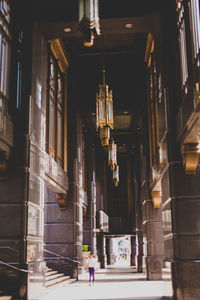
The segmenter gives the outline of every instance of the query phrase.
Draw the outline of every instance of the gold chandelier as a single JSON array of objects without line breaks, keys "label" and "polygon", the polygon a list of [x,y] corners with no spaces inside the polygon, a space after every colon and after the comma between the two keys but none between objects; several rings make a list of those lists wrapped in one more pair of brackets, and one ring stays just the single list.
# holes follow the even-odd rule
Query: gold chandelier
[{"label": "gold chandelier", "polygon": [[108,148],[108,165],[113,173],[113,180],[114,186],[118,186],[119,182],[119,165],[117,163],[117,145],[115,144],[113,138],[112,141],[109,145]]},{"label": "gold chandelier", "polygon": [[113,138],[112,141],[109,145],[108,148],[108,166],[110,166],[111,171],[114,171],[117,167],[117,145],[115,144]]},{"label": "gold chandelier", "polygon": [[119,182],[119,165],[117,165],[115,169],[113,171],[113,180],[114,186],[118,186]]},{"label": "gold chandelier", "polygon": [[113,137],[110,144],[110,129],[114,129],[113,103],[113,99],[112,92],[106,83],[105,76],[105,68],[102,69],[103,75],[103,83],[99,85],[99,91],[96,95],[96,126],[97,132],[99,128],[100,130],[100,134],[101,144],[103,147],[108,146],[108,165],[113,173],[112,176],[113,176],[113,180],[114,186],[118,186],[119,182],[119,167],[117,163],[117,146],[114,142]]},{"label": "gold chandelier", "polygon": [[108,86],[105,82],[105,70],[104,67],[102,71],[103,73],[103,83],[99,85],[99,93],[97,93],[96,98],[96,125],[97,131],[99,127],[100,129],[100,137],[102,146],[107,146],[109,145],[110,135],[110,129],[114,129],[113,110],[113,102],[112,91],[111,89],[110,91]]},{"label": "gold chandelier", "polygon": [[99,0],[79,0],[79,28],[81,32],[83,35],[83,45],[87,47],[91,47],[94,43],[94,39],[95,35],[100,35],[99,14]]}]

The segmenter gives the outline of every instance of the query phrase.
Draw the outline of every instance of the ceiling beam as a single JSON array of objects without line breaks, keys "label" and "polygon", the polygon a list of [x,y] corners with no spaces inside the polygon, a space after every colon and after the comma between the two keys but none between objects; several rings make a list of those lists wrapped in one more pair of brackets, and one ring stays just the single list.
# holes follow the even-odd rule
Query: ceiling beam
[{"label": "ceiling beam", "polygon": [[[160,31],[160,15],[156,13],[150,14],[143,16],[137,17],[109,19],[100,19],[100,29],[102,34],[116,34],[147,33],[152,32],[150,33],[158,34]],[[81,33],[80,33],[78,21],[60,22],[39,22],[38,23],[46,39],[66,38],[76,38],[81,37]],[[132,24],[132,28],[126,28],[126,24]],[[70,28],[69,32],[64,31],[65,28]]]}]

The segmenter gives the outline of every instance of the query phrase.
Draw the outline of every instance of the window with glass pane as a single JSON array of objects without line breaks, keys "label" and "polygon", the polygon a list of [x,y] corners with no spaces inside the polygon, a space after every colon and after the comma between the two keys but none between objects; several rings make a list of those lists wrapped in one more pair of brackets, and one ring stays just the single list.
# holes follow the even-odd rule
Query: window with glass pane
[{"label": "window with glass pane", "polygon": [[200,46],[200,21],[199,4],[199,0],[193,0],[188,2],[189,8],[190,21],[190,25],[192,36],[192,47],[193,59],[196,59],[199,54]]},{"label": "window with glass pane", "polygon": [[17,49],[17,83],[16,100],[16,108],[19,109],[21,108],[22,100],[22,67],[23,49],[22,51],[23,43],[23,31],[19,28],[18,32]]},{"label": "window with glass pane", "polygon": [[[83,137],[82,148],[82,186],[85,191],[86,189],[86,177],[87,179],[86,172],[86,155],[85,142]],[[83,136],[84,138],[84,135]]]},{"label": "window with glass pane", "polygon": [[55,66],[56,62],[55,61],[51,56],[50,61],[50,76],[49,103],[49,153],[52,158],[55,158],[55,153],[56,147],[55,138],[56,118],[55,113],[56,115],[56,70]]},{"label": "window with glass pane", "polygon": [[40,236],[41,234],[40,230],[41,232],[40,223],[41,213],[38,207],[34,206],[31,204],[29,204],[28,209],[28,234],[31,236]]},{"label": "window with glass pane", "polygon": [[64,124],[63,126],[64,119],[63,115],[64,109],[64,75],[59,66],[58,60],[54,56],[49,46],[49,66],[48,75],[49,73],[48,82],[48,92],[47,99],[48,103],[47,116],[47,146],[47,151],[52,158],[57,161],[58,164],[63,167],[64,141]]},{"label": "window with glass pane", "polygon": [[58,95],[57,100],[58,98],[57,105],[57,144],[57,158],[58,162],[62,167],[63,163],[63,100],[64,94],[63,81],[63,77],[61,72],[58,72]]},{"label": "window with glass pane", "polygon": [[158,160],[159,150],[158,145],[159,145],[158,124],[158,103],[159,99],[158,84],[158,76],[157,71],[156,56],[153,54],[151,54],[151,65],[149,66],[148,81],[148,89],[149,109],[149,130],[150,144],[151,168],[153,165],[156,170],[159,162]]},{"label": "window with glass pane", "polygon": [[179,46],[180,58],[181,76],[181,80],[182,88],[184,88],[186,93],[187,93],[187,89],[186,85],[188,78],[188,72],[187,53],[186,40],[185,25],[184,6],[182,0],[178,0],[180,1],[177,1],[177,17],[178,21],[177,22],[179,33]]},{"label": "window with glass pane", "polygon": [[161,73],[159,73],[158,78],[158,115],[159,121],[158,119],[159,127],[159,143],[160,143],[165,133],[167,127],[166,126],[166,111],[165,100],[166,102],[165,96],[166,96],[163,91],[162,82]]},{"label": "window with glass pane", "polygon": [[10,9],[9,2],[5,0],[0,0],[0,25],[1,23],[0,30],[0,92],[1,98],[4,102],[5,101],[9,98],[9,87],[10,67],[10,42],[11,38],[10,31]]}]

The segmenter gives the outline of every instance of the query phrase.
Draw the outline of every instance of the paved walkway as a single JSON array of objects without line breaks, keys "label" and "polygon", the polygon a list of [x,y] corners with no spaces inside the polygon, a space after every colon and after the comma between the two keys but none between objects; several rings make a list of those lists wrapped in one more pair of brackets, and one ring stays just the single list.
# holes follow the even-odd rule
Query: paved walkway
[{"label": "paved walkway", "polygon": [[136,273],[135,267],[130,267],[124,263],[116,265],[107,267],[106,269],[101,269],[96,271],[96,281],[93,286],[89,286],[88,281],[88,274],[87,272],[79,276],[79,280],[67,285],[63,284],[50,290],[44,295],[39,300],[112,300],[110,299],[119,300],[159,300],[164,299],[168,300],[171,299],[171,286],[170,281],[149,281],[145,280],[145,275],[141,273],[140,274]]}]

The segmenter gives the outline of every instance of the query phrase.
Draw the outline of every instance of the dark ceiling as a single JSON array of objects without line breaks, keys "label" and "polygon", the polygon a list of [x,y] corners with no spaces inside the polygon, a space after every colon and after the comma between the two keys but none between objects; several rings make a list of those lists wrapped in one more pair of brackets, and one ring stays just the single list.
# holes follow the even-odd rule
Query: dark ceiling
[{"label": "dark ceiling", "polygon": [[[164,4],[162,0],[99,0],[99,15],[100,19],[117,18],[123,18],[137,16],[141,16],[153,13],[160,12],[160,11]],[[31,10],[38,19],[42,18],[46,20],[59,21],[78,21],[78,12],[79,0],[26,0],[29,6],[31,5]]]},{"label": "dark ceiling", "polygon": [[[145,69],[144,58],[148,33],[151,32],[155,34],[159,34],[160,22],[159,16],[162,10],[163,0],[99,0],[100,35],[96,36],[92,47],[84,47],[82,41],[82,36],[79,30],[78,23],[78,0],[30,0],[32,5],[31,10],[34,18],[39,22],[44,34],[47,39],[61,38],[68,54],[68,58],[72,65],[75,61],[78,66],[76,77],[77,81],[77,97],[79,100],[79,109],[88,113],[90,122],[95,126],[95,108],[96,93],[98,90],[98,85],[102,80],[102,66],[106,66],[106,81],[113,92],[113,100],[115,115],[115,129],[113,132],[122,136],[127,136],[126,141],[126,145],[132,138],[132,134],[139,126],[139,119],[144,108],[145,98]],[[65,32],[64,28],[70,28],[71,32]],[[125,144],[124,138],[121,138],[121,145]],[[125,24],[131,24],[128,29]]]},{"label": "dark ceiling", "polygon": [[[95,38],[95,42],[93,47],[84,47],[82,44],[81,34],[78,25],[78,0],[30,0],[32,4],[32,11],[34,18],[39,21],[43,20],[43,29],[47,38],[62,38],[68,48],[68,51],[72,51],[75,55],[100,55],[101,53],[116,54],[137,54],[144,50],[144,40],[147,32],[158,32],[159,28],[159,21],[158,16],[161,10],[162,1],[156,0],[99,0],[100,35]],[[125,24],[131,24],[133,28],[127,28]],[[70,28],[71,32],[65,32],[64,28]]]}]

